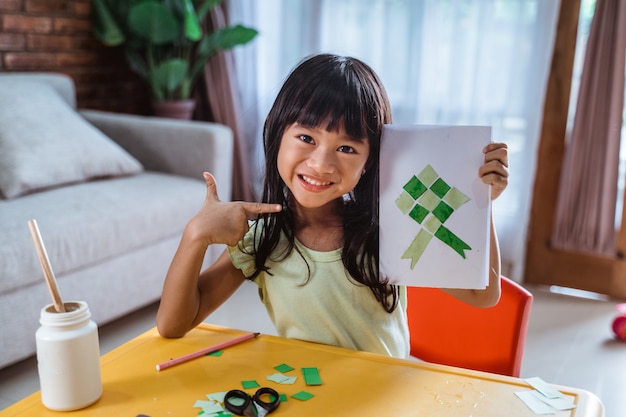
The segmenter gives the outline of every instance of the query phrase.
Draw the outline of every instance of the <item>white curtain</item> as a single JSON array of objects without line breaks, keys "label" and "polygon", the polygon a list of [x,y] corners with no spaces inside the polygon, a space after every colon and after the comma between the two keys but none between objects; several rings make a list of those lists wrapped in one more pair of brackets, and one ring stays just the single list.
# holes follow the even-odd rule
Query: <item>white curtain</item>
[{"label": "white curtain", "polygon": [[503,272],[519,281],[523,273],[525,242],[545,87],[551,57],[559,0],[262,0],[228,0],[229,22],[246,24],[257,28],[260,34],[252,46],[235,50],[246,115],[251,163],[260,175],[259,162],[262,158],[260,140],[262,122],[284,78],[301,59],[313,53],[326,52],[355,56],[370,64],[380,76],[388,91],[395,123],[473,125],[492,125],[494,140],[509,143],[511,174],[509,187],[494,204],[494,215],[502,252]]}]

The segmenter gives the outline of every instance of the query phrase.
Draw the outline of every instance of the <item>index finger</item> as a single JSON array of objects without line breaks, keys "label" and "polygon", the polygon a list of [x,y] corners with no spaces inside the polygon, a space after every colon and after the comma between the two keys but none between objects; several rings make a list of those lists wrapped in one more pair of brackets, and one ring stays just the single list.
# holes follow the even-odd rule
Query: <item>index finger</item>
[{"label": "index finger", "polygon": [[483,148],[483,153],[487,153],[494,150],[502,148],[507,149],[508,149],[508,145],[506,143],[502,143],[495,142],[491,143],[490,143]]},{"label": "index finger", "polygon": [[262,203],[240,202],[241,205],[247,213],[251,214],[272,213],[278,212],[282,211],[282,205],[278,204]]}]

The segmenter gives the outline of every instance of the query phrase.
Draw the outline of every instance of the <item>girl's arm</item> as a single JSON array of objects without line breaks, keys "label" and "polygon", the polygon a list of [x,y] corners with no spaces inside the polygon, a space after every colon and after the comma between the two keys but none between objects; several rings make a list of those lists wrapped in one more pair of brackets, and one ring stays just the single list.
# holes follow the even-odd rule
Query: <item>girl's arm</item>
[{"label": "girl's arm", "polygon": [[[492,215],[490,221],[490,243],[489,276],[488,286],[483,290],[449,289],[443,289],[444,291],[469,304],[479,307],[490,307],[496,304],[499,300],[501,291],[500,284],[500,253],[499,246]],[[491,199],[494,200],[502,193],[508,184],[508,154],[507,145],[502,143],[491,143],[482,150],[485,155],[484,163],[479,170],[479,175],[485,183],[491,185]]]},{"label": "girl's arm", "polygon": [[202,321],[232,295],[245,279],[241,271],[233,266],[226,250],[212,266],[201,272],[204,256],[209,245],[214,244],[236,245],[248,230],[248,215],[265,212],[277,212],[281,210],[281,205],[243,202],[220,202],[217,194],[215,180],[211,174],[204,173],[207,189],[207,196],[202,208],[189,222],[186,227],[165,279],[161,301],[157,314],[157,328],[163,337],[181,337]]}]

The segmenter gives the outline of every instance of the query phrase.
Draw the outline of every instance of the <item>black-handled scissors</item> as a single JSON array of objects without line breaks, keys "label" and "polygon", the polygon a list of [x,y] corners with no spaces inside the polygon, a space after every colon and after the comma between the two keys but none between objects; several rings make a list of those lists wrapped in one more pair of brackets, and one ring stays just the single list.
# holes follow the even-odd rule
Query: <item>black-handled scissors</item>
[{"label": "black-handled scissors", "polygon": [[268,387],[262,387],[257,390],[255,394],[251,396],[245,392],[240,390],[231,390],[227,392],[224,398],[224,405],[227,410],[239,416],[258,417],[262,417],[276,410],[280,403],[280,397],[277,391]]}]

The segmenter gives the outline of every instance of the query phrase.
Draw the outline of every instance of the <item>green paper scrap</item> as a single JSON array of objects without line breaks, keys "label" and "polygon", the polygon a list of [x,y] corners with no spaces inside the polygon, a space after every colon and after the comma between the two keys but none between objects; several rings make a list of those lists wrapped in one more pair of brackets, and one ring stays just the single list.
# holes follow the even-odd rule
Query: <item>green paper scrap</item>
[{"label": "green paper scrap", "polygon": [[322,381],[319,374],[318,368],[302,368],[302,373],[305,380],[306,385],[321,385]]},{"label": "green paper scrap", "polygon": [[294,376],[289,376],[279,373],[278,373],[265,377],[269,380],[280,384],[294,384],[298,378]]},{"label": "green paper scrap", "polygon": [[306,401],[314,397],[314,395],[305,391],[301,391],[297,393],[292,395],[292,397],[301,401]]},{"label": "green paper scrap", "polygon": [[211,356],[218,357],[222,355],[224,351],[222,350],[216,350],[218,351],[211,352],[205,355],[206,356]]},{"label": "green paper scrap", "polygon": [[275,366],[275,367],[273,368],[282,373],[285,373],[294,370],[294,368],[288,365],[283,363],[283,364]]},{"label": "green paper scrap", "polygon": [[468,197],[455,187],[451,187],[453,188],[447,193],[443,199],[446,202],[454,209],[458,209],[459,208],[468,201],[469,201],[469,197]]},{"label": "green paper scrap", "polygon": [[253,380],[244,380],[246,381],[241,381],[242,387],[245,389],[255,388],[260,387],[260,386],[257,381]]},{"label": "green paper scrap", "polygon": [[422,255],[431,239],[432,239],[432,235],[422,229],[418,233],[412,242],[406,250],[401,257],[401,259],[411,259],[411,269],[413,269]]},{"label": "green paper scrap", "polygon": [[227,392],[217,392],[209,394],[206,395],[208,399],[212,401],[216,401],[222,403],[224,402],[224,399]]},{"label": "green paper scrap", "polygon": [[207,401],[197,400],[193,407],[196,408],[202,408],[201,413],[206,414],[214,415],[224,410],[221,404],[217,402],[213,401]]},{"label": "green paper scrap", "polygon": [[288,396],[285,394],[280,394],[280,401],[282,402],[286,402],[288,400]]},{"label": "green paper scrap", "polygon": [[417,177],[428,187],[430,187],[439,177],[439,176],[436,171],[432,168],[432,166],[428,164],[420,173]]},{"label": "green paper scrap", "polygon": [[443,226],[441,226],[435,234],[436,237],[453,249],[461,256],[465,259],[466,258],[464,250],[471,250],[471,247],[468,245],[449,230]]}]

